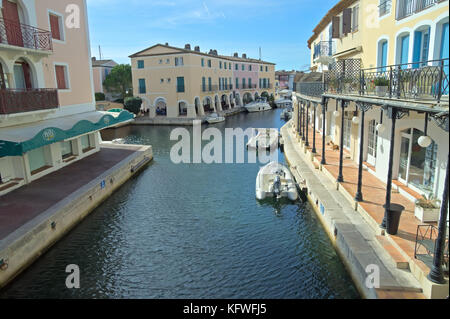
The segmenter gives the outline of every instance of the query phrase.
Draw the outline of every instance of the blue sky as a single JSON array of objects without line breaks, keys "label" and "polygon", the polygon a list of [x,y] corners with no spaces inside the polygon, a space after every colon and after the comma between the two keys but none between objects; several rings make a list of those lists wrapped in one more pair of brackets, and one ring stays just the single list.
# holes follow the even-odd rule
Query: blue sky
[{"label": "blue sky", "polygon": [[235,52],[244,53],[253,58],[259,58],[259,47],[261,47],[263,59],[277,64],[277,69],[290,69],[304,70],[309,66],[310,56],[307,41],[312,34],[312,30],[337,0],[206,0],[202,1],[186,0],[87,0],[92,50],[92,54],[98,58],[98,45],[102,47],[102,57],[114,59],[117,63],[129,63],[129,55],[158,43],[167,42],[171,45],[181,47],[188,43],[193,47],[199,45],[202,52],[217,49],[220,54],[231,55]]}]

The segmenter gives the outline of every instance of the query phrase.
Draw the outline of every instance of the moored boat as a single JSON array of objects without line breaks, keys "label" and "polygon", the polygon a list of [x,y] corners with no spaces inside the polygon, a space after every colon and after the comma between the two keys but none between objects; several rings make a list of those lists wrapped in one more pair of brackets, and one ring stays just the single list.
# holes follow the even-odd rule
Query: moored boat
[{"label": "moored boat", "polygon": [[206,118],[206,120],[209,124],[213,124],[223,122],[225,121],[225,117],[221,116],[220,116],[216,113],[212,113],[211,115]]},{"label": "moored boat", "polygon": [[267,198],[274,198],[279,199],[284,197],[294,201],[298,199],[298,193],[296,185],[291,173],[287,167],[277,162],[271,162],[265,166],[260,170],[256,179],[256,198],[259,200],[263,200]]},{"label": "moored boat", "polygon": [[273,109],[271,107],[264,98],[259,98],[257,100],[246,105],[245,106],[246,110],[249,112],[260,112],[269,110]]}]

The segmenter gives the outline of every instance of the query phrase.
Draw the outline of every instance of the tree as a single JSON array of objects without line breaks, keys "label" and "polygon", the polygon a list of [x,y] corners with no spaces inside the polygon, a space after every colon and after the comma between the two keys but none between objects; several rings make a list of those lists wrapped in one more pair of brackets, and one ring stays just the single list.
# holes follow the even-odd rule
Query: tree
[{"label": "tree", "polygon": [[128,111],[137,115],[139,114],[141,107],[142,103],[142,99],[138,97],[129,97],[125,99],[124,104],[124,109],[128,110]]},{"label": "tree", "polygon": [[115,66],[107,76],[104,81],[104,85],[108,91],[115,93],[120,93],[123,99],[128,96],[132,95],[131,91],[132,83],[132,79],[131,66],[128,64],[122,64]]}]

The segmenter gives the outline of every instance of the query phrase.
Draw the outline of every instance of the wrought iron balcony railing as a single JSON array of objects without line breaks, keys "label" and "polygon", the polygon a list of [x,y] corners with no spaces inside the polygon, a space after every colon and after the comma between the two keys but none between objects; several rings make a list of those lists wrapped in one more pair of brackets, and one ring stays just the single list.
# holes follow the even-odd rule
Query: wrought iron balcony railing
[{"label": "wrought iron balcony railing", "polygon": [[397,0],[397,4],[396,19],[399,20],[426,9],[432,6],[441,2],[445,1],[447,0]]},{"label": "wrought iron balcony railing", "polygon": [[314,50],[313,59],[316,59],[323,56],[331,56],[335,54],[336,53],[336,49],[335,42],[333,41],[320,41],[319,43],[314,46]]},{"label": "wrought iron balcony railing", "polygon": [[392,4],[392,0],[385,0],[381,2],[379,6],[379,17],[381,17],[389,13],[390,13]]},{"label": "wrought iron balcony railing", "polygon": [[205,84],[207,85],[202,85],[201,87],[201,91],[204,92],[208,93],[211,92],[217,92],[219,90],[219,86],[217,85],[211,85]]},{"label": "wrought iron balcony railing", "polygon": [[257,85],[255,84],[242,84],[240,87],[240,89],[256,89],[257,87]]},{"label": "wrought iron balcony railing", "polygon": [[4,115],[35,111],[55,109],[59,107],[58,94],[56,89],[23,89],[25,90],[17,89],[0,89],[0,114]]},{"label": "wrought iron balcony railing", "polygon": [[327,92],[334,93],[354,94],[410,100],[427,100],[440,102],[443,96],[449,97],[449,59],[435,60],[394,65],[364,69],[360,69],[358,73],[354,70],[351,72],[344,72],[328,73],[326,79],[325,87]]},{"label": "wrought iron balcony railing", "polygon": [[14,46],[43,51],[52,51],[52,39],[51,32],[33,27],[28,25],[22,24],[11,20],[0,18],[0,44],[4,44]]}]

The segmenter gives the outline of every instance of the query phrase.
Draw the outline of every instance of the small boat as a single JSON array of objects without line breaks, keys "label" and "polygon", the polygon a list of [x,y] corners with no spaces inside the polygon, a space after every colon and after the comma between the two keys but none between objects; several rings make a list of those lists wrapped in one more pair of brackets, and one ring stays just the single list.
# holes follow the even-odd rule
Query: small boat
[{"label": "small boat", "polygon": [[262,128],[260,129],[256,129],[257,133],[257,135],[252,137],[247,144],[247,148],[252,149],[263,149],[268,150],[266,149],[274,150],[278,148],[279,138],[279,133],[276,129],[272,129]]},{"label": "small boat", "polygon": [[223,122],[225,121],[225,117],[221,116],[220,116],[216,113],[212,113],[211,115],[206,118],[206,120],[209,124],[213,124]]},{"label": "small boat", "polygon": [[285,98],[283,99],[279,99],[274,102],[277,106],[277,107],[282,108],[291,108],[292,106],[292,100],[290,99]]},{"label": "small boat", "polygon": [[285,121],[289,121],[292,117],[292,111],[289,109],[284,109],[280,116],[280,119],[284,119]]},{"label": "small boat", "polygon": [[274,198],[278,199],[285,197],[293,201],[298,200],[298,193],[295,182],[291,173],[287,167],[277,162],[272,162],[261,168],[256,179],[256,198],[259,200],[263,200],[267,198]]},{"label": "small boat", "polygon": [[245,106],[246,110],[249,112],[260,112],[269,110],[273,109],[271,107],[265,98],[260,98],[246,105]]}]

